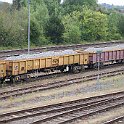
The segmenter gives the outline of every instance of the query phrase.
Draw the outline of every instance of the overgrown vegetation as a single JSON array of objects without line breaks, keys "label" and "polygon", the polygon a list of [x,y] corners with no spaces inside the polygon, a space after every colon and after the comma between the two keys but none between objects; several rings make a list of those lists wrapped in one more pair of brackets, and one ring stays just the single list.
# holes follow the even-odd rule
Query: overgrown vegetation
[{"label": "overgrown vegetation", "polygon": [[[97,0],[66,0],[61,4],[61,0],[30,0],[31,2],[31,45],[34,46],[39,46],[53,44],[65,44],[78,43],[98,41],[112,40],[116,40],[121,39],[124,35],[124,15],[118,11],[117,12],[118,8],[106,9],[97,4]],[[12,5],[5,3],[0,3],[0,47],[7,47],[22,48],[27,46],[27,38],[28,16],[28,9],[27,0],[14,0]]]}]

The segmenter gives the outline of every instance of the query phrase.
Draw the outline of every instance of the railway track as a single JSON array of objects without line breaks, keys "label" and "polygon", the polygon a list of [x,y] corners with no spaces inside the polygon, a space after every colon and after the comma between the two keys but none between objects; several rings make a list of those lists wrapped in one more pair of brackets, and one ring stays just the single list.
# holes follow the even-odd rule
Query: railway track
[{"label": "railway track", "polygon": [[[24,88],[20,88],[13,90],[2,92],[0,92],[0,100],[5,100],[9,98],[16,97],[26,94],[28,94],[34,92],[43,91],[51,89],[59,88],[61,87],[70,85],[76,83],[80,83],[88,81],[95,80],[98,78],[98,73],[94,73],[96,74],[88,74],[84,76],[80,76],[75,78],[73,78],[66,80],[68,79],[61,81],[59,81],[51,83],[43,84],[35,85]],[[100,78],[113,76],[117,75],[124,74],[124,68],[119,69],[121,68],[118,69],[113,71],[114,70],[107,70],[103,72],[100,73]],[[41,80],[42,77],[38,77],[38,79],[37,79],[34,78],[32,81],[35,80]],[[61,72],[60,75],[61,77]]]},{"label": "railway track", "polygon": [[[76,49],[76,50],[81,48],[84,49],[88,48],[89,47],[94,47],[92,46],[97,47],[104,47],[112,45],[124,44],[124,41],[113,41],[109,42],[103,42],[99,43],[85,44],[68,45],[53,46],[49,47],[43,47],[35,48],[30,50],[32,54],[33,53],[47,51],[61,50],[72,49]],[[16,50],[6,50],[0,51],[0,56],[1,60],[3,58],[9,57],[15,55],[13,56],[18,56],[18,55],[27,53],[27,49],[20,49],[22,50],[18,49]]]},{"label": "railway track", "polygon": [[28,109],[24,110],[18,111],[2,114],[0,116],[0,124],[8,123],[11,124],[33,124],[54,124],[52,123],[58,124],[62,124],[71,123],[76,121],[79,119],[84,119],[88,117],[96,114],[105,112],[119,107],[124,106],[124,91],[122,92],[120,92],[108,94],[100,96],[90,97],[91,98],[81,99],[77,100],[63,103],[56,104],[45,106]]},{"label": "railway track", "polygon": [[122,124],[122,121],[124,124],[124,116],[120,116],[118,117],[117,117],[108,121],[107,121],[102,124],[120,124],[118,123]]}]

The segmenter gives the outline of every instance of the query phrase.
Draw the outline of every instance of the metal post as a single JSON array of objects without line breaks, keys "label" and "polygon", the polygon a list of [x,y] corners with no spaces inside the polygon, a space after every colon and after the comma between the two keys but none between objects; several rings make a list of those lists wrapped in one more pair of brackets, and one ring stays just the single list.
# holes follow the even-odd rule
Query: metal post
[{"label": "metal post", "polygon": [[100,71],[100,55],[102,52],[102,50],[98,50],[97,52],[98,64],[98,74],[97,79],[97,83],[99,83],[100,74],[99,69]]},{"label": "metal post", "polygon": [[100,53],[98,53],[98,74],[97,81],[99,84],[99,76],[100,64]]},{"label": "metal post", "polygon": [[28,54],[30,54],[30,0],[28,0]]}]

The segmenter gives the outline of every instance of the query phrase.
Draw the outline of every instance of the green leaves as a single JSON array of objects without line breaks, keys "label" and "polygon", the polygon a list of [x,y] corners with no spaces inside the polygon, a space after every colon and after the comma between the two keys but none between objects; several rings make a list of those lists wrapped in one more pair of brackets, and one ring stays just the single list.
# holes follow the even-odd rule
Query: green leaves
[{"label": "green leaves", "polygon": [[119,19],[118,25],[120,34],[124,37],[124,15],[121,15],[120,13],[119,17],[118,21]]},{"label": "green leaves", "polygon": [[84,6],[86,6],[91,9],[95,9],[97,6],[97,1],[95,0],[65,0],[63,4],[64,10],[65,8],[65,13],[70,13],[74,11],[80,11],[81,12]]},{"label": "green leaves", "polygon": [[36,45],[38,46],[39,45],[45,44],[43,43],[45,42],[43,41],[42,41],[42,37],[43,37],[43,40],[45,40],[46,40],[45,36],[44,35],[45,31],[45,27],[48,20],[49,20],[49,16],[47,7],[44,2],[43,0],[35,0],[31,2],[31,42]]},{"label": "green leaves", "polygon": [[107,17],[106,15],[99,12],[97,12],[87,9],[86,7],[82,13],[83,18],[81,20],[80,19],[81,23],[82,39],[88,41],[86,40],[90,41],[89,40],[95,41],[93,40],[105,40],[107,35],[108,26],[108,22]]},{"label": "green leaves", "polygon": [[110,15],[108,17],[108,22],[109,20],[108,25],[108,38],[109,40],[114,39],[116,40],[121,38],[121,36],[119,32],[119,26],[118,28],[119,19],[119,15],[117,13],[113,12],[114,13],[110,13]]},{"label": "green leaves", "polygon": [[82,12],[76,11],[72,12],[74,13],[68,14],[63,18],[63,23],[65,28],[65,32],[64,32],[63,36],[65,40],[65,41],[70,42],[76,43],[82,41],[88,41],[93,40],[91,41],[98,40],[105,40],[107,36],[108,24],[107,16],[106,15],[99,12],[96,12],[91,10],[87,8],[84,8]]},{"label": "green leaves", "polygon": [[[60,0],[31,0],[31,44],[32,46],[36,46],[47,45],[52,43],[57,44],[70,43],[68,44],[75,43],[80,43],[86,41],[110,40],[115,39],[120,39],[123,35],[124,37],[124,15],[123,15],[119,13],[115,10],[110,10],[103,8],[98,8],[97,1],[98,0],[64,0],[64,4],[60,4]],[[5,46],[20,47],[27,46],[27,37],[28,17],[27,0],[14,0],[14,2],[12,6],[8,4],[4,4],[0,5],[0,42],[1,46]]]},{"label": "green leaves", "polygon": [[0,22],[1,20],[0,27],[1,27],[0,34],[1,39],[0,41],[2,46],[7,46],[5,47],[12,46],[21,46],[25,43],[21,43],[24,42],[26,40],[27,28],[26,29],[27,21],[25,19],[25,11],[23,8],[23,10],[18,12],[18,11],[13,12],[12,14],[10,13],[0,12]]},{"label": "green leaves", "polygon": [[64,16],[62,21],[65,29],[65,32],[63,34],[64,41],[68,43],[79,43],[81,40],[81,36],[80,23],[79,18],[81,13],[77,11],[72,12],[74,13],[68,14],[65,16]]}]

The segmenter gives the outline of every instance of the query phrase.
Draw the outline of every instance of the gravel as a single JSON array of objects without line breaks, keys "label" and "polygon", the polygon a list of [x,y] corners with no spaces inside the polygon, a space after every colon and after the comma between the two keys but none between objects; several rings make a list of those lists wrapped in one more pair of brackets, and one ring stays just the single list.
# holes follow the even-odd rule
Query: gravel
[{"label": "gravel", "polygon": [[16,60],[29,59],[39,58],[48,57],[61,56],[66,55],[70,55],[77,54],[77,52],[73,50],[66,50],[57,52],[51,51],[45,52],[34,54],[23,54],[18,56],[14,56],[6,58],[5,60]]},{"label": "gravel", "polygon": [[119,45],[110,47],[98,48],[90,47],[87,49],[83,51],[89,52],[92,53],[90,52],[94,53],[97,53],[99,51],[105,52],[106,51],[113,51],[120,50],[124,50],[124,44]]}]

